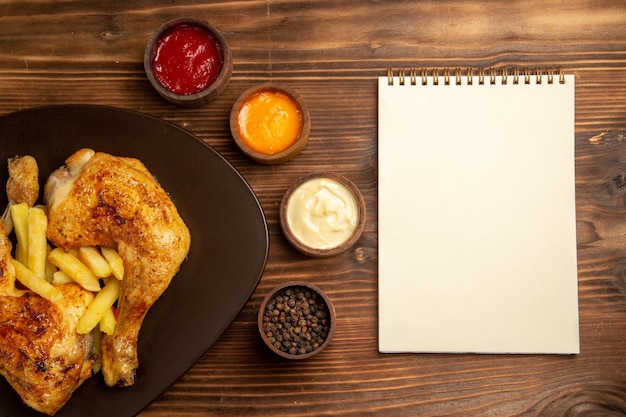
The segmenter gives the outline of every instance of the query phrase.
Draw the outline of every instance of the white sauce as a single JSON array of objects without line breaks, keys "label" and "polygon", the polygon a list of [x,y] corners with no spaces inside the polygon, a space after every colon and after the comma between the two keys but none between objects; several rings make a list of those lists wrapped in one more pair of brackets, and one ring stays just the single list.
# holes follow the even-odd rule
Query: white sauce
[{"label": "white sauce", "polygon": [[329,178],[320,177],[309,180],[299,186],[292,194],[287,203],[286,214],[289,227],[294,236],[306,246],[317,249],[332,249],[338,247],[350,238],[358,225],[359,211],[357,201],[350,189],[339,182]]}]

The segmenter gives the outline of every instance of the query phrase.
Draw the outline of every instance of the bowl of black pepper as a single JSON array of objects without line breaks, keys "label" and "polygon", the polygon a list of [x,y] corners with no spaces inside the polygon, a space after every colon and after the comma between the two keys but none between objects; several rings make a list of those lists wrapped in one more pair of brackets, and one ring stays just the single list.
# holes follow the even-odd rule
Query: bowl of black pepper
[{"label": "bowl of black pepper", "polygon": [[262,339],[269,349],[283,358],[292,359],[305,359],[323,350],[329,343],[334,333],[336,319],[334,307],[325,293],[317,286],[303,282],[291,282],[277,286],[269,292],[261,304],[258,315],[258,327]]}]

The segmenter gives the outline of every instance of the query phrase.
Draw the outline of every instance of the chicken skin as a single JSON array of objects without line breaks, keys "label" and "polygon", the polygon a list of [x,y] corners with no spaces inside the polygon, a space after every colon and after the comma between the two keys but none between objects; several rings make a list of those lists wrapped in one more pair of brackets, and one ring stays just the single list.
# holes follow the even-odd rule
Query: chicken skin
[{"label": "chicken skin", "polygon": [[88,149],[81,149],[66,159],[66,165],[51,174],[44,188],[44,200],[48,208],[48,222],[47,236],[52,243],[66,250],[85,245],[92,245],[116,248],[123,260],[125,273],[121,285],[117,308],[119,315],[113,334],[102,336],[102,371],[107,385],[129,386],[133,384],[136,370],[138,366],[137,344],[140,327],[149,309],[167,288],[188,254],[191,239],[189,230],[169,197],[143,164],[137,159],[117,157]]},{"label": "chicken skin", "polygon": [[[53,303],[28,290],[18,289],[16,285],[16,276],[11,257],[12,246],[8,236],[7,218],[0,222],[0,372],[28,406],[38,411],[52,415],[62,408],[77,388],[92,375],[92,369],[97,360],[92,352],[94,341],[92,334],[80,335],[76,333],[77,322],[93,298],[92,293],[75,284],[65,284],[57,286],[63,295],[58,302]],[[14,159],[9,161],[10,180],[7,186],[8,198],[15,203],[25,202],[32,206],[37,198],[38,192],[36,162],[30,157],[24,159]]]}]

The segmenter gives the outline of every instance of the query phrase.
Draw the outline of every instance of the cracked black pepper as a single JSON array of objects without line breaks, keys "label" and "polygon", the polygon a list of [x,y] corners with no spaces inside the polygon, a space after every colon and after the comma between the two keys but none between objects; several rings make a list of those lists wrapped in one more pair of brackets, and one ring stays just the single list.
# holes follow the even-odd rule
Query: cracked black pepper
[{"label": "cracked black pepper", "polygon": [[263,331],[270,343],[278,350],[293,355],[301,355],[313,352],[327,339],[330,328],[330,314],[327,305],[319,294],[304,287],[296,286],[279,290],[268,302],[264,311],[263,324]]}]

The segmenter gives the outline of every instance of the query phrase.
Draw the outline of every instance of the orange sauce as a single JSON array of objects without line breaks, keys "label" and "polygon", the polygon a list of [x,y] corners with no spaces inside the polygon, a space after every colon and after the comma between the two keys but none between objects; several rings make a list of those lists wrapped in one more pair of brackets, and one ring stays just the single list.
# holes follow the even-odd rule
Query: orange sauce
[{"label": "orange sauce", "polygon": [[273,90],[264,90],[256,93],[246,99],[238,115],[237,124],[239,134],[242,140],[252,149],[260,153],[271,155],[282,152],[295,143],[302,129],[302,116],[298,105],[291,97],[279,91]]}]

